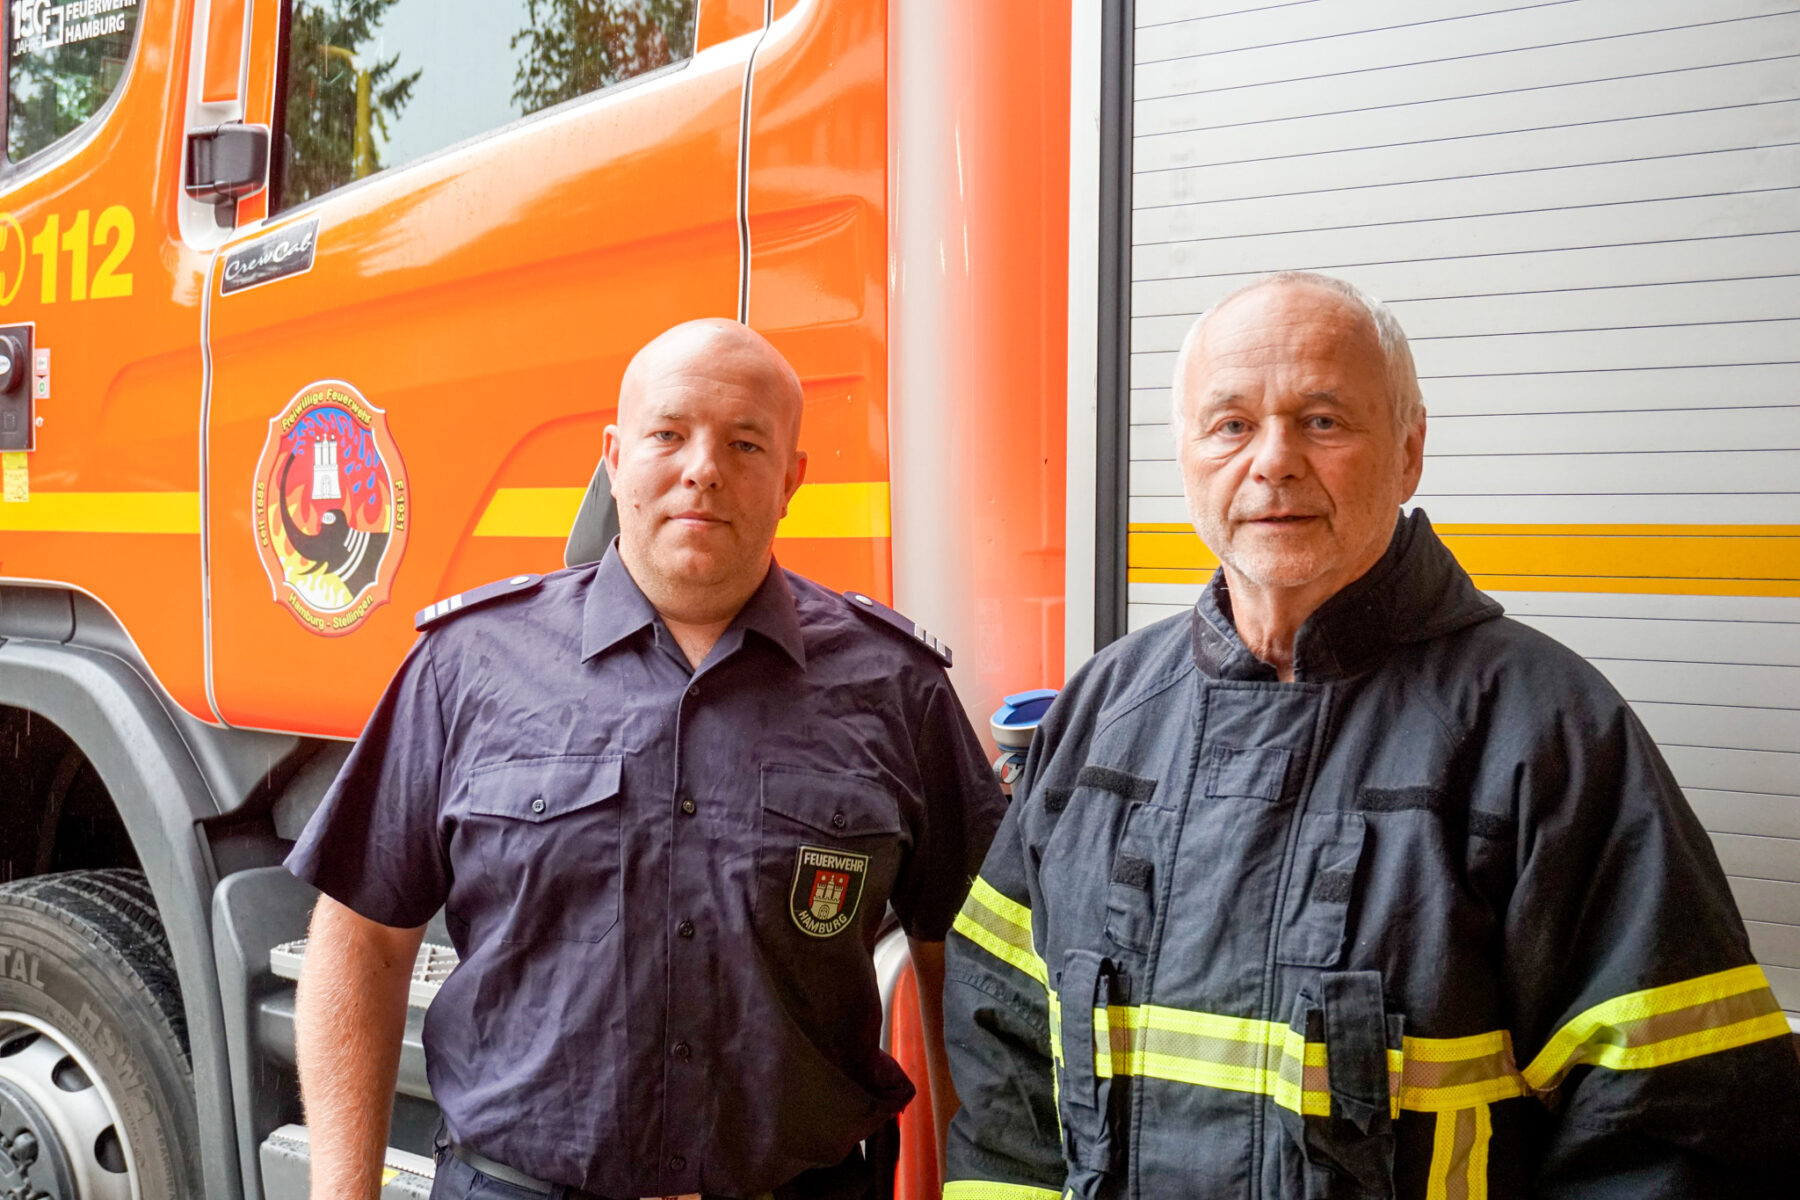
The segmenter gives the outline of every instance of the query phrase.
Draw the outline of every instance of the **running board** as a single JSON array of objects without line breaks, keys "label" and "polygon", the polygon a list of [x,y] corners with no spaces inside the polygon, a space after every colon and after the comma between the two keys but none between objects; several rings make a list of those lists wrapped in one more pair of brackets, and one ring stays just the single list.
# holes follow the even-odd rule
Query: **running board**
[{"label": "running board", "polygon": [[[310,1185],[310,1137],[306,1126],[291,1124],[276,1129],[260,1146],[264,1200],[308,1200]],[[385,1152],[380,1194],[381,1200],[428,1200],[433,1182],[435,1165],[431,1159],[390,1147]]]},{"label": "running board", "polygon": [[[453,947],[427,941],[421,945],[414,967],[408,995],[409,1006],[421,1009],[428,1008],[444,982],[460,961]],[[269,952],[271,971],[279,977],[297,981],[300,977],[308,940],[302,938],[275,946]]]}]

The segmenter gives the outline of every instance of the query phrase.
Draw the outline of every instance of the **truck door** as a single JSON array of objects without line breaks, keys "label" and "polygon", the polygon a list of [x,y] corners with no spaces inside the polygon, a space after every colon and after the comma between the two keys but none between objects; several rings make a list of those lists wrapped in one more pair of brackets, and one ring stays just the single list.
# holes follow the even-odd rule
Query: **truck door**
[{"label": "truck door", "polygon": [[625,362],[652,335],[682,319],[737,312],[740,262],[737,179],[742,87],[762,26],[763,8],[666,0],[597,7],[563,0],[261,0],[250,22],[247,117],[272,129],[268,195],[237,204],[241,226],[218,252],[207,283],[210,384],[205,422],[210,605],[210,678],[219,715],[234,725],[354,735],[413,636],[413,612],[444,596],[509,574],[554,569],[582,490],[595,468]]},{"label": "truck door", "polygon": [[4,153],[0,155],[0,335],[8,339],[0,398],[0,457],[5,483],[0,505],[0,577],[69,585],[97,597],[120,619],[160,682],[191,712],[205,712],[201,649],[198,469],[194,448],[200,398],[199,295],[206,254],[186,240],[176,218],[180,124],[168,115],[180,107],[188,42],[184,6],[124,3],[89,7],[23,0],[6,5]]}]

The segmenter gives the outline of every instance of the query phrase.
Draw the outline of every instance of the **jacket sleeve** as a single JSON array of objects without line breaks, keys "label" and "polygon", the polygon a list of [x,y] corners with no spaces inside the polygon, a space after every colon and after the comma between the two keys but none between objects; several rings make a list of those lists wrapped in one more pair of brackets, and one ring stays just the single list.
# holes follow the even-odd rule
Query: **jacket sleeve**
[{"label": "jacket sleeve", "polygon": [[1626,705],[1596,678],[1591,703],[1530,721],[1538,733],[1514,756],[1519,872],[1505,917],[1505,975],[1514,1013],[1513,1044],[1526,1084],[1553,1113],[1538,1195],[1589,1199],[1777,1195],[1800,1171],[1800,1066],[1784,1015],[1755,960],[1713,848],[1649,736]]},{"label": "jacket sleeve", "polygon": [[944,1019],[951,1070],[962,1105],[949,1131],[945,1200],[1058,1200],[1064,1177],[1051,1051],[1046,968],[1033,934],[1022,820],[1038,755],[1037,746],[948,940]]}]

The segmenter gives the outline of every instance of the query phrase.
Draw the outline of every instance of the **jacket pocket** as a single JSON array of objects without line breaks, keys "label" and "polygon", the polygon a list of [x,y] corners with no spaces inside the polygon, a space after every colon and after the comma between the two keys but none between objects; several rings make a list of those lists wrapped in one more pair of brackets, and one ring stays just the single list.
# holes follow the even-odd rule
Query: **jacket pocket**
[{"label": "jacket pocket", "polygon": [[584,755],[510,761],[477,767],[471,772],[465,828],[475,847],[497,905],[506,911],[501,923],[501,940],[517,942],[559,941],[598,942],[617,924],[621,883],[622,755]]},{"label": "jacket pocket", "polygon": [[1129,808],[1113,860],[1107,890],[1106,936],[1117,948],[1146,953],[1154,935],[1158,891],[1166,858],[1161,849],[1168,844],[1168,832],[1174,813],[1146,803],[1133,803]]},{"label": "jacket pocket", "polygon": [[1321,812],[1302,815],[1277,949],[1277,962],[1286,965],[1321,968],[1336,966],[1342,954],[1347,918],[1365,838],[1364,816],[1353,812]]},{"label": "jacket pocket", "polygon": [[1386,1012],[1380,972],[1328,972],[1318,979],[1318,999],[1304,992],[1297,996],[1291,1028],[1302,1033],[1309,1052],[1322,1043],[1323,1069],[1283,1056],[1283,1078],[1299,1077],[1294,1107],[1280,1106],[1281,1121],[1301,1154],[1305,1200],[1385,1200],[1394,1196],[1395,1104],[1402,1068],[1404,1018]]},{"label": "jacket pocket", "polygon": [[[767,762],[761,766],[761,825],[757,906],[760,924],[815,939],[834,938],[882,915],[898,863],[900,826],[897,807],[888,791],[876,780],[849,774],[833,774]],[[876,910],[872,919],[866,915],[871,902]]]},{"label": "jacket pocket", "polygon": [[[1113,1172],[1118,1145],[1115,1133],[1113,1056],[1115,1052],[1111,1029],[1096,1030],[1095,1012],[1110,1012],[1119,980],[1115,962],[1088,950],[1071,950],[1066,955],[1056,981],[1060,1012],[1061,1076],[1056,1090],[1065,1159],[1070,1166],[1064,1191],[1075,1200],[1094,1200],[1102,1191],[1108,1176]],[[1097,1069],[1097,1057],[1105,1054],[1109,1069],[1103,1076]]]}]

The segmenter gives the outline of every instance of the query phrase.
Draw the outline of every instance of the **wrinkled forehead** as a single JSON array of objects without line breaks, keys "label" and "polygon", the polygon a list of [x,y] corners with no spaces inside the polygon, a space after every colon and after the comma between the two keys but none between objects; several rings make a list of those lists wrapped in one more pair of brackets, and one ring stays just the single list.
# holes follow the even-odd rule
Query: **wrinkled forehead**
[{"label": "wrinkled forehead", "polygon": [[1207,320],[1185,365],[1187,394],[1198,401],[1221,390],[1233,392],[1251,384],[1303,391],[1370,391],[1382,396],[1386,389],[1386,362],[1373,319],[1350,299],[1329,290],[1301,285],[1274,285],[1237,296]]}]

